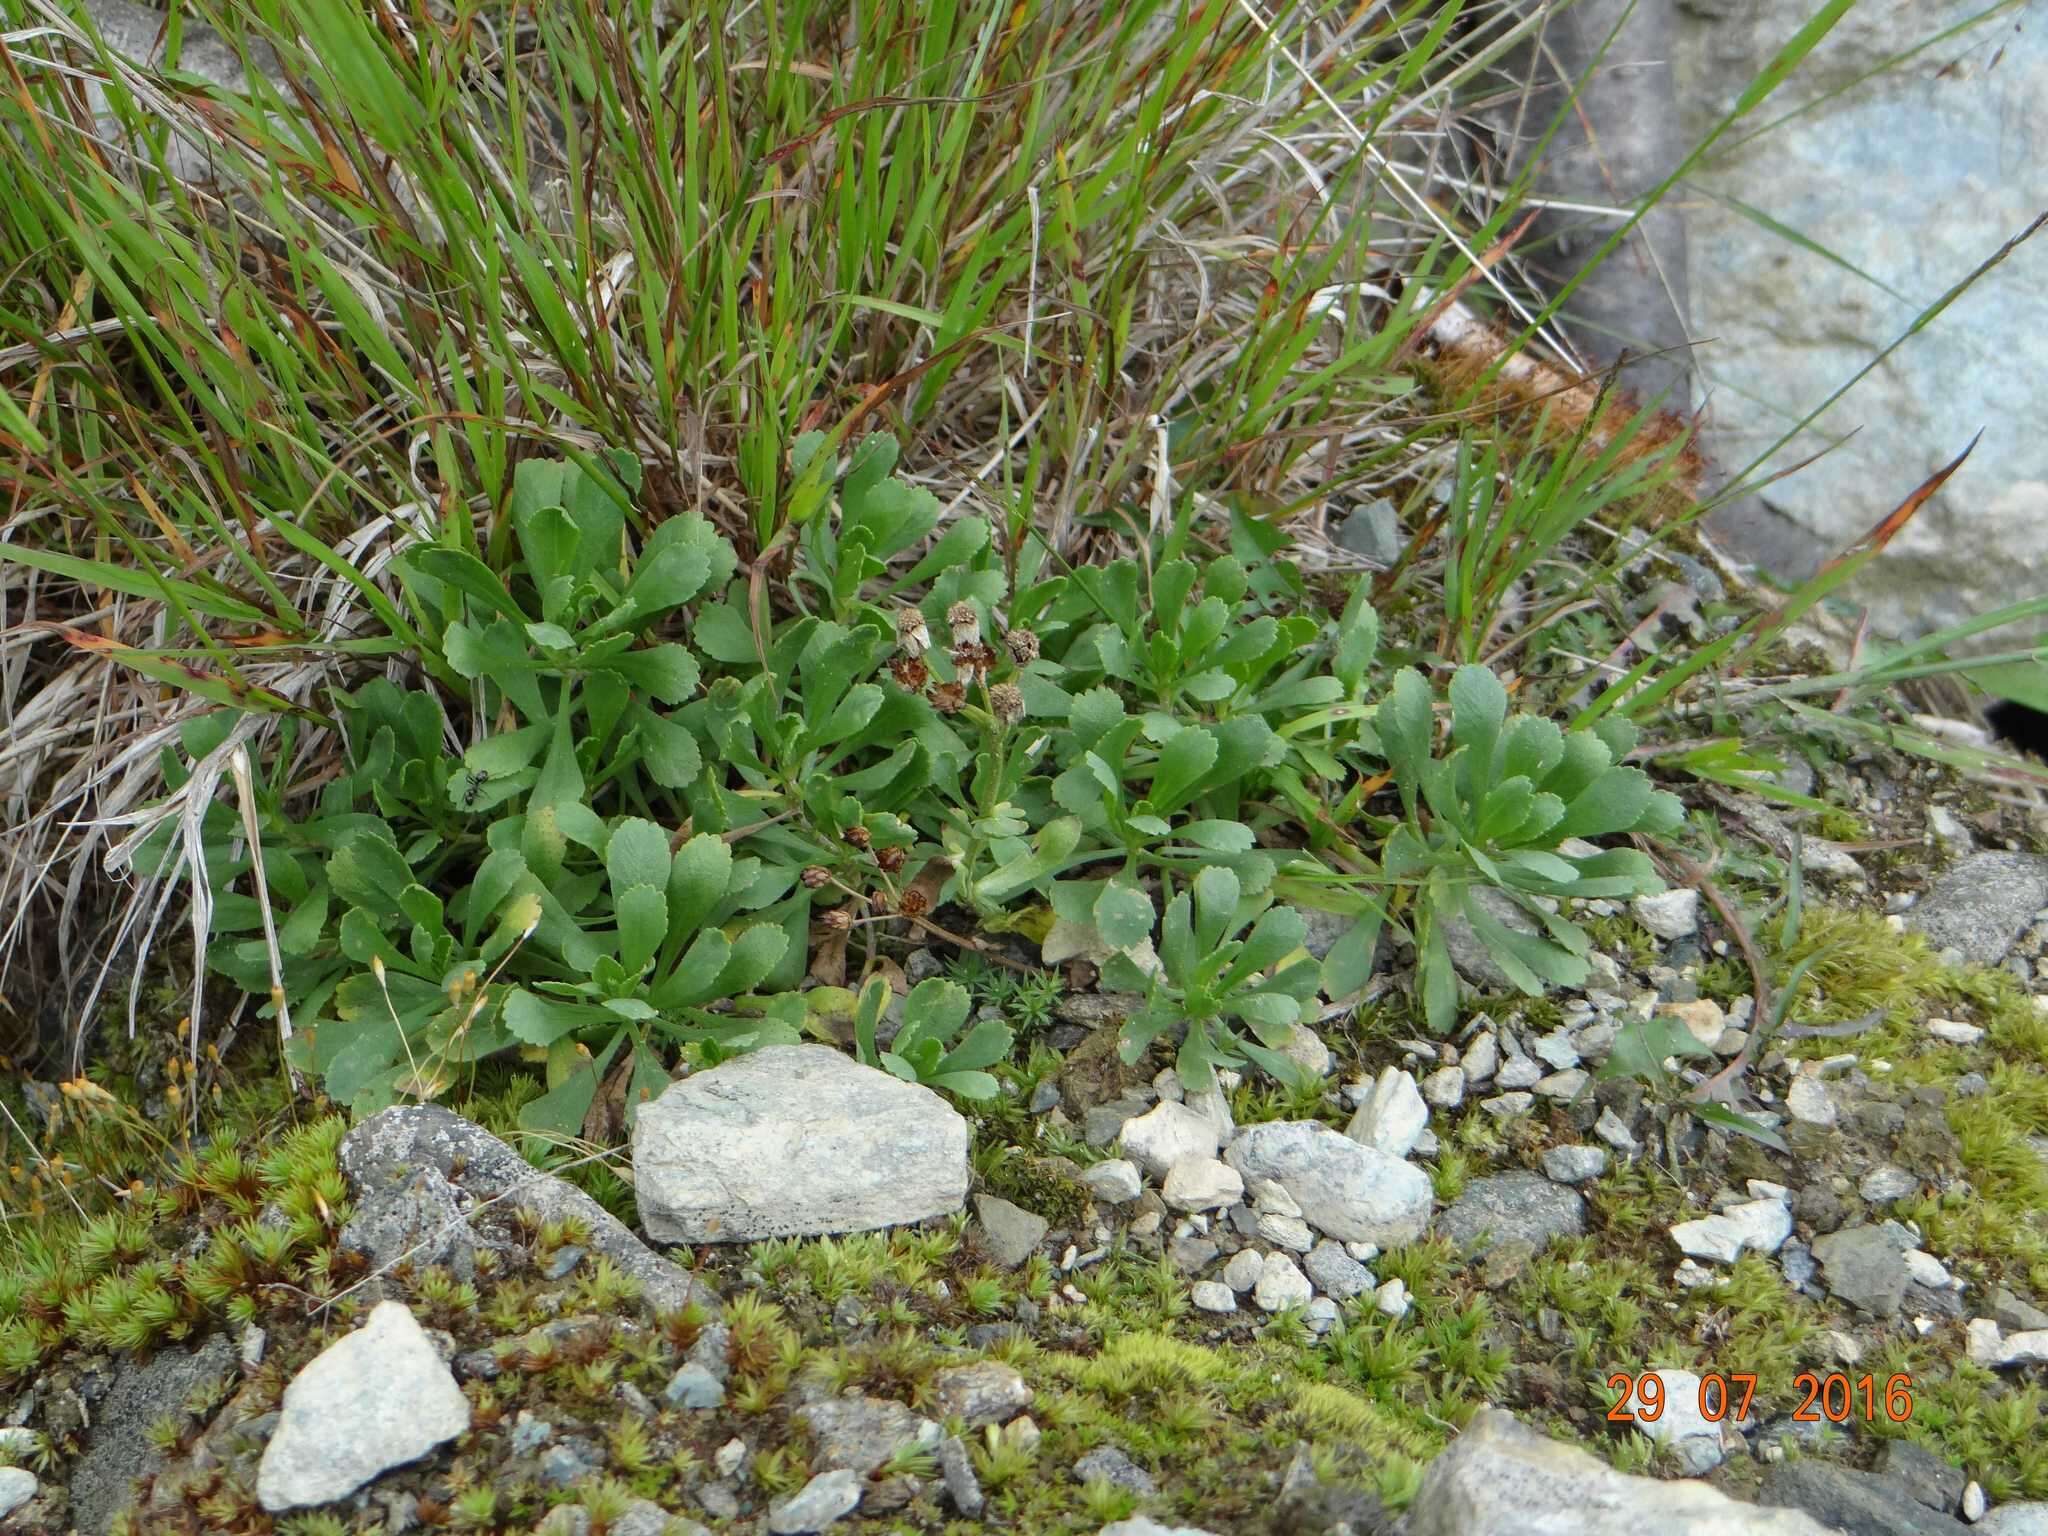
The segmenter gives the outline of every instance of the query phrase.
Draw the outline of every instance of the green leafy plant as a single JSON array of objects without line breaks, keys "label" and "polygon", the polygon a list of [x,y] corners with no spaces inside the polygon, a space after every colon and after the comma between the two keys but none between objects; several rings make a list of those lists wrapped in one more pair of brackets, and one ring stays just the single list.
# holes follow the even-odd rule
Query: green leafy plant
[{"label": "green leafy plant", "polygon": [[878,1032],[892,993],[886,979],[877,975],[860,991],[855,1017],[856,1050],[860,1061],[899,1077],[972,1100],[993,1099],[1000,1085],[986,1069],[1006,1057],[1014,1037],[1010,1027],[999,1019],[980,1020],[954,1045],[969,1012],[972,1000],[964,987],[940,977],[920,982],[905,998],[901,1025],[886,1048],[878,1044]]},{"label": "green leafy plant", "polygon": [[[1158,1037],[1185,1023],[1176,1063],[1183,1083],[1197,1092],[1212,1085],[1216,1069],[1253,1062],[1284,1082],[1299,1082],[1301,1069],[1282,1053],[1302,1016],[1304,1004],[1317,990],[1321,967],[1299,953],[1306,927],[1299,913],[1243,890],[1235,872],[1219,866],[1202,871],[1166,904],[1157,971],[1146,975],[1125,954],[1114,957],[1103,973],[1110,986],[1145,993],[1144,1007],[1126,1022],[1119,1050],[1126,1061],[1136,1061]],[[1240,1034],[1234,1025],[1245,1026],[1252,1038]]]},{"label": "green leafy plant", "polygon": [[[1633,848],[1565,852],[1564,843],[1615,834],[1672,832],[1683,822],[1683,807],[1675,797],[1655,789],[1645,772],[1618,762],[1635,744],[1635,728],[1613,718],[1568,734],[1544,717],[1507,714],[1507,692],[1491,670],[1475,664],[1457,669],[1450,686],[1449,752],[1437,757],[1431,691],[1419,671],[1398,672],[1376,715],[1378,737],[1402,800],[1403,818],[1386,842],[1382,863],[1387,879],[1411,884],[1409,927],[1418,951],[1421,995],[1429,1025],[1440,1033],[1454,1022],[1456,987],[1445,926],[1466,921],[1512,983],[1532,996],[1550,985],[1576,985],[1588,975],[1589,939],[1556,904],[1567,899],[1628,897],[1664,888],[1648,856]],[[1527,916],[1529,932],[1511,924],[1472,895],[1479,883],[1499,891]]]}]

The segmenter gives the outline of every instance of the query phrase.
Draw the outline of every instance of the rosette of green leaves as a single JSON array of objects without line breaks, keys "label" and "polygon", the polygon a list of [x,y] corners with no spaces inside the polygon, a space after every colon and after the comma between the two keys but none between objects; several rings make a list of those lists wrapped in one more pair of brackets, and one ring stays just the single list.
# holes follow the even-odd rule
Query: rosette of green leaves
[{"label": "rosette of green leaves", "polygon": [[909,1081],[972,1100],[986,1100],[998,1093],[998,1080],[985,1069],[1005,1058],[1014,1039],[1011,1029],[999,1019],[982,1019],[954,1045],[971,1007],[971,995],[957,983],[941,978],[929,979],[912,988],[905,1000],[902,1024],[886,1049],[877,1044],[878,1029],[892,992],[885,978],[876,976],[861,990],[855,1013],[855,1050],[860,1061]]},{"label": "rosette of green leaves", "polygon": [[[1622,898],[1664,889],[1648,856],[1630,847],[1567,855],[1561,843],[1628,833],[1667,833],[1681,825],[1684,807],[1674,796],[1654,788],[1646,773],[1618,761],[1635,746],[1635,727],[1611,717],[1588,731],[1567,732],[1541,716],[1507,715],[1507,696],[1498,678],[1484,666],[1466,665],[1451,679],[1449,752],[1436,757],[1431,690],[1413,668],[1398,673],[1376,713],[1377,734],[1402,801],[1403,819],[1386,842],[1381,862],[1387,879],[1414,883],[1410,928],[1419,953],[1422,998],[1430,1026],[1441,1033],[1455,1021],[1456,984],[1444,926],[1462,918],[1519,990],[1538,996],[1547,985],[1576,985],[1587,977],[1590,941],[1569,917],[1549,911],[1538,899]],[[1519,932],[1470,897],[1481,880],[1504,893],[1533,920],[1536,932]]]},{"label": "rosette of green leaves", "polygon": [[[623,1052],[632,1060],[626,1096],[628,1124],[639,1101],[659,1093],[670,1081],[657,1042],[711,1040],[727,1051],[798,1041],[801,1002],[708,1014],[704,1005],[745,997],[767,982],[793,987],[803,958],[801,921],[794,942],[787,923],[744,920],[785,894],[790,873],[752,858],[736,858],[722,836],[700,832],[671,852],[670,834],[647,819],[627,817],[606,826],[577,807],[561,807],[539,848],[529,838],[516,865],[515,891],[570,920],[567,927],[536,921],[535,948],[558,956],[562,965],[511,988],[504,999],[504,1026],[511,1039],[546,1055],[549,1089],[521,1111],[522,1125],[571,1133],[581,1124],[599,1083]],[[570,854],[575,847],[602,857],[600,868],[583,868]],[[485,870],[476,882],[486,900],[500,871]]]},{"label": "rosette of green leaves", "polygon": [[1119,1049],[1125,1062],[1136,1062],[1156,1038],[1184,1022],[1186,1029],[1176,1066],[1183,1084],[1198,1092],[1212,1085],[1216,1069],[1252,1062],[1284,1082],[1299,1082],[1300,1067],[1282,1053],[1318,986],[1320,966],[1299,954],[1306,928],[1298,911],[1269,905],[1270,897],[1244,894],[1236,875],[1226,867],[1210,867],[1167,903],[1159,948],[1159,970],[1145,974],[1126,955],[1115,955],[1103,969],[1104,982],[1111,988],[1144,993],[1146,1003],[1125,1025]]}]

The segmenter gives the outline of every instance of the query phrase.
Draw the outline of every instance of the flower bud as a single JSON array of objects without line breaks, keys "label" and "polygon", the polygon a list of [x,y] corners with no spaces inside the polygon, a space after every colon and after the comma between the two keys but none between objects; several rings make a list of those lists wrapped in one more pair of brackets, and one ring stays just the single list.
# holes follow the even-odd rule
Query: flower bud
[{"label": "flower bud", "polygon": [[815,891],[827,884],[830,878],[829,872],[823,866],[808,866],[802,873],[801,878],[804,887]]},{"label": "flower bud", "polygon": [[1010,683],[995,684],[990,690],[990,703],[996,719],[1006,727],[1016,724],[1025,715],[1025,700],[1020,688]]}]

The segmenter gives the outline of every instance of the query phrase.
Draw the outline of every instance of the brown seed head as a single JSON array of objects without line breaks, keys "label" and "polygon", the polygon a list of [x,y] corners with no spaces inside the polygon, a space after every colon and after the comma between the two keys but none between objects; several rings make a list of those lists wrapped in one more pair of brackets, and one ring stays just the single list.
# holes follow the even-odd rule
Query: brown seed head
[{"label": "brown seed head", "polygon": [[1005,643],[1016,665],[1020,667],[1027,666],[1040,656],[1040,642],[1035,632],[1020,628],[1008,631],[1005,635]]},{"label": "brown seed head", "polygon": [[931,701],[933,705],[940,713],[949,715],[957,712],[965,703],[965,686],[959,682],[937,684],[932,690]]},{"label": "brown seed head", "polygon": [[850,913],[843,907],[832,907],[821,914],[820,921],[828,930],[843,931],[850,929],[851,923]]},{"label": "brown seed head", "polygon": [[896,617],[896,629],[898,642],[906,656],[914,660],[922,655],[930,646],[930,634],[923,615],[916,607],[906,605],[898,610]]},{"label": "brown seed head", "polygon": [[801,878],[805,888],[816,890],[827,884],[830,878],[829,871],[821,866],[809,866],[803,872]]},{"label": "brown seed head", "polygon": [[865,825],[856,824],[847,828],[842,835],[844,841],[856,848],[864,850],[869,847],[871,836]]},{"label": "brown seed head", "polygon": [[921,694],[929,682],[929,669],[923,661],[909,656],[897,656],[890,662],[892,673],[899,687],[910,693]]},{"label": "brown seed head", "polygon": [[962,600],[950,605],[947,614],[947,621],[951,630],[953,643],[959,647],[979,638],[980,621],[972,603]]},{"label": "brown seed head", "polygon": [[897,908],[904,917],[922,917],[929,909],[929,900],[923,892],[915,889],[904,891]]},{"label": "brown seed head", "polygon": [[885,847],[875,851],[876,863],[883,872],[892,875],[901,870],[906,860],[907,855],[906,850],[900,847]]},{"label": "brown seed head", "polygon": [[1005,726],[1015,725],[1025,715],[1025,701],[1021,690],[1015,684],[1003,683],[994,685],[990,690],[990,700],[993,711],[998,721]]}]

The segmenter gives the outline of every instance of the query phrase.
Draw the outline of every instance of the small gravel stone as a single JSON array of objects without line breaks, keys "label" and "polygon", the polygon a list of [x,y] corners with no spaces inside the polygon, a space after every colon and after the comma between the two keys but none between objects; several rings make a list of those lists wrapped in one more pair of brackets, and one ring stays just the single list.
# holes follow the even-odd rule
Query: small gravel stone
[{"label": "small gravel stone", "polygon": [[1533,1047],[1534,1056],[1555,1071],[1562,1071],[1577,1067],[1580,1061],[1579,1054],[1567,1030],[1560,1028],[1537,1039]]},{"label": "small gravel stone", "polygon": [[0,1468],[0,1519],[4,1519],[36,1496],[39,1490],[39,1480],[28,1470],[16,1467]]},{"label": "small gravel stone", "polygon": [[1594,1134],[1616,1151],[1624,1156],[1632,1155],[1639,1150],[1639,1144],[1628,1126],[1611,1107],[1603,1108],[1594,1126]]},{"label": "small gravel stone", "polygon": [[1346,1254],[1341,1246],[1325,1240],[1313,1248],[1303,1262],[1303,1268],[1316,1289],[1339,1301],[1349,1300],[1373,1286],[1374,1278],[1369,1269]]},{"label": "small gravel stone", "polygon": [[1193,1157],[1214,1158],[1222,1137],[1212,1119],[1187,1105],[1164,1100],[1147,1113],[1126,1121],[1122,1129],[1122,1151],[1148,1173],[1162,1179],[1177,1162]]},{"label": "small gravel stone", "polygon": [[1380,1314],[1393,1318],[1403,1317],[1409,1309],[1410,1303],[1407,1288],[1404,1281],[1394,1277],[1378,1287],[1374,1293],[1374,1307]]},{"label": "small gravel stone", "polygon": [[1232,1291],[1240,1293],[1251,1291],[1257,1284],[1263,1269],[1263,1258],[1256,1250],[1245,1249],[1233,1256],[1222,1271],[1222,1280]]},{"label": "small gravel stone", "polygon": [[1955,1283],[1950,1273],[1938,1259],[1923,1250],[1910,1249],[1902,1256],[1911,1282],[1933,1290],[1951,1289]]},{"label": "small gravel stone", "polygon": [[1326,1296],[1316,1295],[1310,1300],[1305,1309],[1305,1320],[1312,1333],[1321,1336],[1329,1332],[1335,1325],[1339,1316],[1339,1309],[1336,1302]]},{"label": "small gravel stone", "polygon": [[1142,1181],[1138,1166],[1129,1160],[1118,1158],[1091,1165],[1082,1171],[1081,1182],[1099,1199],[1112,1204],[1120,1204],[1136,1200],[1142,1192]]},{"label": "small gravel stone", "polygon": [[1469,1086],[1483,1085],[1492,1080],[1498,1070],[1499,1052],[1495,1034],[1481,1031],[1469,1044],[1459,1064]]},{"label": "small gravel stone", "polygon": [[1927,1033],[1944,1042],[1960,1046],[1976,1045],[1984,1038],[1985,1030],[1981,1027],[1954,1020],[1934,1018],[1926,1020],[1923,1026]]},{"label": "small gravel stone", "polygon": [[1199,1310],[1215,1314],[1230,1314],[1237,1310],[1236,1296],[1229,1285],[1214,1281],[1198,1281],[1191,1287],[1191,1302]]},{"label": "small gravel stone", "polygon": [[1257,1218],[1256,1229],[1258,1237],[1283,1249],[1300,1254],[1307,1254],[1315,1245],[1316,1239],[1308,1223],[1298,1216],[1286,1216],[1275,1213],[1263,1213]]},{"label": "small gravel stone", "polygon": [[1507,1092],[1481,1101],[1479,1108],[1501,1120],[1528,1113],[1534,1104],[1534,1095],[1527,1092]]},{"label": "small gravel stone", "polygon": [[1803,1072],[1793,1079],[1786,1096],[1786,1108],[1795,1121],[1823,1128],[1835,1127],[1839,1118],[1839,1110],[1826,1086],[1818,1076]]},{"label": "small gravel stone", "polygon": [[1573,1144],[1548,1148],[1542,1159],[1544,1174],[1557,1183],[1576,1185],[1597,1178],[1607,1170],[1609,1155],[1605,1148]]},{"label": "small gravel stone", "polygon": [[1259,1280],[1254,1290],[1254,1301],[1261,1310],[1271,1313],[1290,1307],[1305,1306],[1313,1294],[1313,1287],[1290,1256],[1280,1251],[1265,1255]]},{"label": "small gravel stone", "polygon": [[1681,887],[1654,895],[1638,896],[1630,901],[1630,911],[1640,925],[1659,938],[1673,942],[1688,937],[1697,932],[1697,913],[1700,895],[1696,888]]},{"label": "small gravel stone", "polygon": [[1536,1093],[1545,1097],[1561,1100],[1575,1099],[1585,1088],[1589,1080],[1589,1074],[1582,1069],[1573,1068],[1552,1073],[1540,1079],[1535,1086]]},{"label": "small gravel stone", "polygon": [[1242,1175],[1213,1156],[1204,1154],[1181,1159],[1168,1170],[1162,1188],[1162,1197],[1170,1208],[1186,1212],[1217,1210],[1233,1205],[1243,1198],[1244,1190]]},{"label": "small gravel stone", "polygon": [[1792,1233],[1793,1221],[1790,1209],[1782,1200],[1768,1199],[1737,1204],[1706,1218],[1678,1224],[1670,1228],[1670,1235],[1681,1251],[1691,1257],[1732,1264],[1745,1250],[1773,1255]]},{"label": "small gravel stone", "polygon": [[1720,1464],[1725,1455],[1720,1424],[1707,1418],[1701,1408],[1700,1378],[1690,1371],[1666,1370],[1653,1373],[1660,1378],[1664,1396],[1664,1411],[1654,1422],[1638,1414],[1635,1428],[1660,1445],[1671,1446],[1690,1475],[1702,1475]]},{"label": "small gravel stone", "polygon": [[1071,1467],[1075,1482],[1103,1481],[1143,1498],[1153,1496],[1158,1492],[1153,1478],[1121,1450],[1110,1446],[1101,1446],[1079,1458]]},{"label": "small gravel stone", "polygon": [[1444,1067],[1428,1075],[1420,1085],[1421,1094],[1429,1105],[1444,1109],[1455,1108],[1463,1101],[1466,1085],[1466,1075],[1462,1067],[1453,1065]]},{"label": "small gravel stone", "polygon": [[1531,1088],[1546,1075],[1542,1064],[1530,1057],[1518,1056],[1504,1063],[1495,1075],[1495,1085],[1502,1090],[1525,1090]]},{"label": "small gravel stone", "polygon": [[1584,1228],[1584,1201],[1575,1191],[1559,1186],[1533,1171],[1517,1170],[1472,1180],[1439,1219],[1439,1229],[1456,1247],[1469,1253],[1482,1253],[1495,1243],[1522,1241],[1538,1252],[1554,1237],[1580,1234]]},{"label": "small gravel stone", "polygon": [[1983,1520],[1988,1512],[1988,1498],[1980,1484],[1973,1480],[1965,1486],[1961,1501],[1961,1510],[1964,1520],[1974,1524]]},{"label": "small gravel stone", "polygon": [[1394,1158],[1406,1157],[1427,1125],[1428,1109],[1411,1073],[1390,1066],[1382,1072],[1348,1124],[1345,1135]]},{"label": "small gravel stone", "polygon": [[1894,1165],[1882,1164],[1870,1169],[1858,1183],[1858,1192],[1863,1199],[1874,1204],[1886,1204],[1909,1196],[1919,1188],[1919,1179]]},{"label": "small gravel stone", "polygon": [[839,1469],[814,1476],[798,1494],[771,1507],[767,1527],[772,1536],[802,1536],[822,1530],[857,1507],[863,1492],[860,1475],[849,1469]]}]

